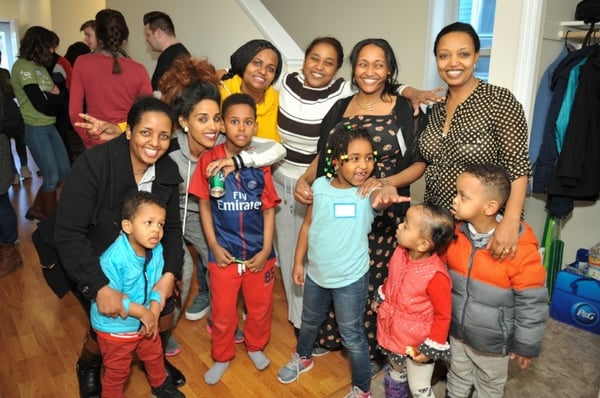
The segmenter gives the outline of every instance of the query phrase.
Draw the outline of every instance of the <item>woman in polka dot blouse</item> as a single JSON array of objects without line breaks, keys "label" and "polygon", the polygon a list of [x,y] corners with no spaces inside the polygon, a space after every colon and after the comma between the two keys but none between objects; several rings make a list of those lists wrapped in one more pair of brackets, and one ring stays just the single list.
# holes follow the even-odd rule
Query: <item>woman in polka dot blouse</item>
[{"label": "woman in polka dot blouse", "polygon": [[499,164],[505,167],[511,179],[511,194],[505,208],[502,219],[490,241],[489,249],[496,258],[513,257],[516,252],[519,227],[522,214],[528,177],[531,173],[527,144],[527,126],[522,106],[507,89],[492,85],[476,78],[473,73],[479,57],[480,42],[477,34],[470,24],[456,22],[443,28],[437,36],[434,47],[438,72],[448,87],[446,101],[434,105],[431,110],[427,126],[419,140],[420,151],[427,164],[425,174],[425,202],[437,204],[450,210],[455,193],[455,181],[466,165],[485,163]]}]

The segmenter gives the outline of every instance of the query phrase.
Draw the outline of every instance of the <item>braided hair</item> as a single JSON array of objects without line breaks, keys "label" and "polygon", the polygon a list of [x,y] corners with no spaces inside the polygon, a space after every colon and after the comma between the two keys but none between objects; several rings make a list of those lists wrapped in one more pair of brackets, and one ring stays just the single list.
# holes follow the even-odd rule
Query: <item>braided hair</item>
[{"label": "braided hair", "polygon": [[96,23],[96,35],[101,49],[111,54],[113,58],[113,65],[112,74],[121,74],[121,67],[118,61],[118,55],[129,57],[122,47],[124,42],[128,39],[129,31],[124,17],[119,11],[111,9],[105,9],[98,12],[95,17]]},{"label": "braided hair", "polygon": [[[372,138],[367,129],[355,127],[357,125],[338,125],[330,135],[324,151],[324,174],[329,180],[335,177],[337,173],[333,164],[333,160],[337,160],[341,163],[348,159],[348,148],[350,143],[357,139],[362,139],[368,141],[373,148]],[[375,157],[377,153],[374,149],[373,153]]]},{"label": "braided hair", "polygon": [[282,58],[278,49],[269,41],[261,39],[255,39],[249,41],[237,49],[230,57],[230,70],[223,76],[221,80],[227,80],[231,78],[235,75],[242,77],[247,66],[258,53],[266,49],[274,51],[278,59],[278,63],[276,69],[273,81],[276,82],[281,73],[282,69]]}]

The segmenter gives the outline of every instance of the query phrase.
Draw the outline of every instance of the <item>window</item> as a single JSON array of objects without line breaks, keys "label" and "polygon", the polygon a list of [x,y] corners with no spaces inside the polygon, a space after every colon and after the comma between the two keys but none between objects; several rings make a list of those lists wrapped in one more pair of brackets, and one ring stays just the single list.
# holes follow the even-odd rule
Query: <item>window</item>
[{"label": "window", "polygon": [[0,49],[2,56],[0,67],[10,70],[17,57],[18,51],[18,43],[17,39],[16,22],[13,20],[0,20]]},{"label": "window", "polygon": [[475,69],[475,75],[479,78],[486,81],[488,80],[489,67],[493,34],[495,10],[496,6],[496,0],[458,0],[457,20],[462,22],[469,23],[474,27],[480,38],[481,43],[480,56],[479,60]]}]

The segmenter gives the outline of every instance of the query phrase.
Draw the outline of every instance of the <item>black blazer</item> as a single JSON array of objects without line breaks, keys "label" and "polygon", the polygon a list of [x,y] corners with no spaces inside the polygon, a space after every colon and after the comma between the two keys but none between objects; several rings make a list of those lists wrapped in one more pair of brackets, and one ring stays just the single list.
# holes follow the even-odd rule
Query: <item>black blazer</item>
[{"label": "black blazer", "polygon": [[[55,247],[61,264],[67,273],[75,282],[80,292],[88,299],[94,298],[98,290],[109,283],[100,266],[99,257],[117,237],[121,230],[121,209],[125,198],[137,190],[129,152],[129,142],[123,135],[106,143],[85,151],[76,161],[65,184],[54,215],[38,225],[39,231],[44,243]],[[163,272],[171,272],[180,280],[183,260],[182,234],[179,207],[178,186],[182,181],[175,163],[166,154],[155,163],[155,179],[152,185],[152,190],[167,206],[167,215],[162,242],[164,249],[165,266]]]}]

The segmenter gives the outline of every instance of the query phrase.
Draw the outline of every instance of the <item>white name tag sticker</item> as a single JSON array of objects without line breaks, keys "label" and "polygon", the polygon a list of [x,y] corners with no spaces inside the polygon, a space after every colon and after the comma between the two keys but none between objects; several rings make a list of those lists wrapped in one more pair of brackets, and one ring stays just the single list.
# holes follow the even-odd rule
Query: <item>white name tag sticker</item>
[{"label": "white name tag sticker", "polygon": [[356,205],[351,203],[352,204],[336,203],[338,204],[334,204],[334,218],[355,218],[356,216]]}]

